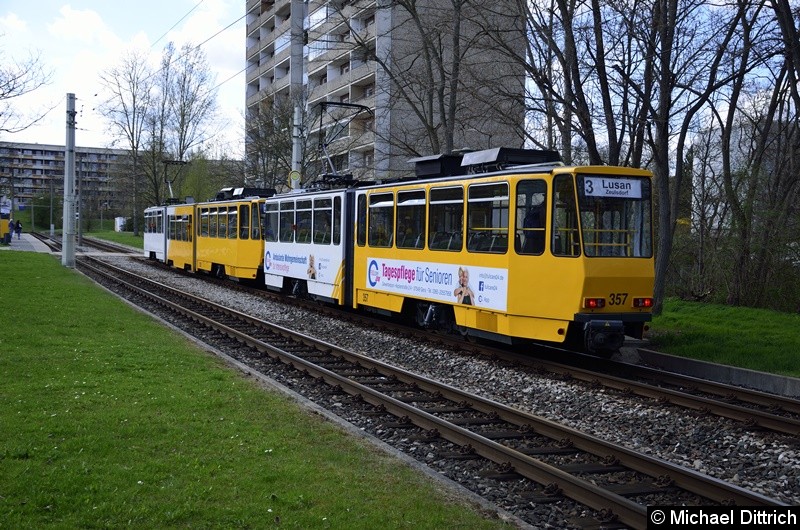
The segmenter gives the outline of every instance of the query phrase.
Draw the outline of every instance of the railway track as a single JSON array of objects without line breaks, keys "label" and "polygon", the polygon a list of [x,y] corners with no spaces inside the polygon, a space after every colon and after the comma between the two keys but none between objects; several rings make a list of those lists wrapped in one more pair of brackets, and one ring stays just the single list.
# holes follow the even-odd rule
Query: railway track
[{"label": "railway track", "polygon": [[[355,325],[363,325],[368,322],[377,328],[404,334],[413,334],[423,340],[461,350],[469,351],[476,355],[510,363],[523,369],[582,382],[594,386],[600,386],[629,395],[633,395],[676,406],[737,421],[744,429],[767,430],[796,437],[800,435],[800,399],[769,393],[757,390],[628,363],[616,362],[544,345],[528,346],[525,352],[513,351],[484,344],[466,344],[458,337],[411,331],[403,324],[376,318],[369,319],[360,314],[353,321]],[[320,311],[320,305],[304,304],[307,308]],[[555,355],[560,360],[547,360]],[[342,315],[338,310],[330,313]]]},{"label": "railway track", "polygon": [[[297,298],[278,297],[282,302],[295,304],[314,312],[322,312],[338,318],[349,319],[356,326],[368,326],[405,335],[413,335],[419,339],[492,359],[506,362],[523,369],[603,387],[629,395],[633,395],[658,402],[736,421],[745,429],[771,431],[796,437],[800,436],[800,399],[768,393],[757,390],[628,363],[616,362],[544,345],[530,346],[526,352],[513,351],[484,344],[466,343],[458,337],[425,332],[411,328],[404,324],[388,319],[344,312],[336,308]],[[277,297],[273,293],[212,277],[204,278],[227,288],[234,288],[256,296]],[[176,273],[189,274],[175,269],[168,269]],[[556,355],[558,360],[548,360]]]},{"label": "railway track", "polygon": [[[572,429],[394,367],[200,299],[96,261],[84,257],[79,260],[80,270],[134,303],[157,313],[169,312],[171,322],[183,321],[189,333],[200,333],[207,342],[212,329],[216,340],[245,346],[232,348],[241,369],[249,372],[291,368],[292,374],[283,376],[289,383],[330,406],[332,401],[346,407],[384,438],[412,439],[428,447],[428,464],[448,459],[473,466],[502,493],[516,515],[526,521],[526,506],[538,507],[566,501],[585,507],[586,516],[564,522],[572,528],[592,526],[646,528],[647,505],[716,505],[779,506],[780,502],[685,468],[604,441]],[[533,524],[541,514],[526,522]]]},{"label": "railway track", "polygon": [[[83,236],[82,241],[83,247],[106,253],[114,254],[135,255],[141,255],[141,251],[122,245],[115,244],[101,239]],[[60,238],[54,238],[39,232],[33,232],[32,235],[50,248],[54,252],[60,252],[62,249],[62,243]]]}]

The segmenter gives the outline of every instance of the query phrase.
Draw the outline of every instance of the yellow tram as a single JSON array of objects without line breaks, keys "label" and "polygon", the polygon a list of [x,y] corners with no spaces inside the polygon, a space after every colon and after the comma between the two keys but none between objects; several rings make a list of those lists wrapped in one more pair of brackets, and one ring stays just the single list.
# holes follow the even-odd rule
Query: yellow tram
[{"label": "yellow tram", "polygon": [[[561,342],[573,338],[590,351],[618,350],[625,335],[640,337],[651,312],[654,271],[651,219],[651,174],[644,170],[605,166],[565,167],[552,161],[519,165],[498,171],[376,186],[356,192],[356,243],[354,251],[354,305],[412,315],[422,326],[454,328],[467,335],[511,342],[522,339]],[[485,152],[464,155],[461,167],[486,166],[487,158],[495,167],[529,159],[522,150],[495,150],[489,158]]]},{"label": "yellow tram", "polygon": [[418,179],[337,190],[287,194],[266,199],[265,279],[268,287],[284,289],[356,308],[414,319],[420,326],[511,343],[531,340],[564,343],[596,353],[617,351],[626,336],[641,337],[651,313],[654,270],[651,215],[651,173],[637,169],[601,166],[565,167],[555,152],[500,148],[454,156],[439,156],[416,159]]},{"label": "yellow tram", "polygon": [[275,191],[244,188],[222,190],[216,201],[151,207],[145,211],[145,256],[165,262],[171,266],[193,272],[204,272],[215,276],[241,280],[254,280],[261,277],[263,268],[263,256],[262,215],[265,198]]},{"label": "yellow tram", "polygon": [[652,221],[652,173],[641,169],[601,166],[564,167],[557,152],[498,148],[459,155],[444,155],[415,159],[417,178],[385,183],[357,183],[338,189],[297,190],[283,195],[226,192],[217,201],[147,208],[146,212],[145,255],[180,268],[241,280],[260,279],[266,287],[351,308],[407,318],[426,328],[508,343],[546,341],[601,354],[617,351],[627,336],[641,338],[651,317],[654,276]]},{"label": "yellow tram", "polygon": [[262,223],[261,214],[265,199],[257,197],[236,200],[199,204],[195,206],[195,217],[197,224],[197,241],[195,247],[195,270],[206,272],[219,277],[229,277],[254,281],[262,272],[263,256],[263,240],[261,232]]}]

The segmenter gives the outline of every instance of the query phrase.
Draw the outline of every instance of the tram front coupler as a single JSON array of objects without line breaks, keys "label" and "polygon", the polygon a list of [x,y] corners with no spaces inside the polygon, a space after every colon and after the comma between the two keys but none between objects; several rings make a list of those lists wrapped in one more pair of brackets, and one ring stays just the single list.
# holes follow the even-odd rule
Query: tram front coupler
[{"label": "tram front coupler", "polygon": [[584,324],[584,342],[586,349],[589,353],[612,353],[617,351],[623,346],[625,335],[625,328],[623,322],[619,320],[590,320]]}]

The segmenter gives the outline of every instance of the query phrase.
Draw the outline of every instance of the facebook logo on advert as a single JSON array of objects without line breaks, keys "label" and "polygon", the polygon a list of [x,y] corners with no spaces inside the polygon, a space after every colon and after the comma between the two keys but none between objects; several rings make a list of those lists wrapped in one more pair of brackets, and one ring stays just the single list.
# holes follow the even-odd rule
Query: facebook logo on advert
[{"label": "facebook logo on advert", "polygon": [[478,288],[479,291],[484,291],[484,281],[479,281]]}]

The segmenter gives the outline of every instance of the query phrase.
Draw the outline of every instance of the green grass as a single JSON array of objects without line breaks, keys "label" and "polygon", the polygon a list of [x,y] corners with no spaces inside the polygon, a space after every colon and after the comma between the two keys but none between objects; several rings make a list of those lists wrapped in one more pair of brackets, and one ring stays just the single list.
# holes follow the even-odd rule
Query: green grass
[{"label": "green grass", "polygon": [[217,359],[133,309],[47,255],[5,251],[0,254],[0,273],[7,279],[0,294],[7,316],[0,343],[0,528],[270,528],[503,528],[501,521],[483,519],[479,513],[442,493],[439,486],[402,464],[240,375]]},{"label": "green grass", "polygon": [[134,236],[132,232],[117,232],[113,230],[93,230],[84,234],[90,237],[93,237],[138,248],[143,248],[143,235]]},{"label": "green grass", "polygon": [[665,301],[663,314],[653,319],[649,335],[652,349],[687,357],[778,374],[800,377],[800,318],[800,314],[781,313],[776,311],[683,301],[675,299],[669,299]]}]

